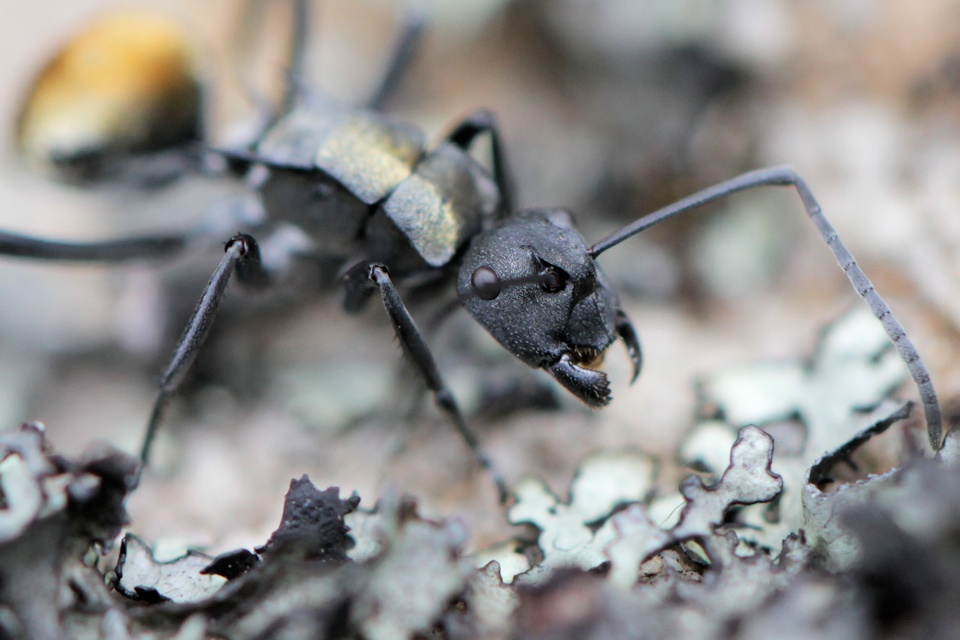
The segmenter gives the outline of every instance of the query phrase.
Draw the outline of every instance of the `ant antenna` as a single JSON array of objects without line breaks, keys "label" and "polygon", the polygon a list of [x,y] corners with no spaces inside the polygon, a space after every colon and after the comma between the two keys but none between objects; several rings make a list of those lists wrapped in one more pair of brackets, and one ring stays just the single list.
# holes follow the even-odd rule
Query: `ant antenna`
[{"label": "ant antenna", "polygon": [[923,403],[930,444],[934,450],[940,450],[942,441],[942,419],[940,406],[928,371],[904,328],[839,238],[834,228],[825,217],[820,206],[806,182],[791,167],[775,167],[749,172],[700,191],[639,219],[594,244],[588,251],[592,259],[630,237],[664,220],[735,193],[763,186],[792,186],[797,190],[807,212],[855,289],[878,319],[906,365],[919,391]]}]

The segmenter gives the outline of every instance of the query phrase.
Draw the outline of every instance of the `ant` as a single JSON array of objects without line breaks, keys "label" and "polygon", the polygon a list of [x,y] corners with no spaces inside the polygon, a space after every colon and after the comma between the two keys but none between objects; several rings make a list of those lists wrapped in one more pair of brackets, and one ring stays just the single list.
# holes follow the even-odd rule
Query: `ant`
[{"label": "ant", "polygon": [[[453,288],[459,302],[504,348],[530,367],[542,369],[589,407],[602,407],[610,401],[608,377],[595,367],[606,349],[619,339],[626,345],[636,379],[643,363],[639,337],[597,261],[604,252],[656,224],[735,193],[766,186],[791,187],[851,283],[885,329],[921,392],[931,445],[938,450],[942,441],[941,412],[930,375],[906,332],[837,235],[804,179],[788,166],[754,170],[705,189],[639,219],[591,245],[580,236],[569,212],[562,209],[516,210],[502,137],[492,113],[481,109],[461,120],[433,147],[426,146],[424,133],[416,126],[389,118],[382,109],[409,64],[423,24],[412,20],[402,32],[381,82],[364,106],[347,106],[294,87],[303,60],[307,1],[296,0],[291,53],[291,82],[277,109],[266,117],[256,139],[243,149],[219,149],[183,143],[200,131],[189,122],[171,146],[185,166],[196,168],[196,157],[219,159],[230,172],[244,175],[259,203],[254,216],[238,211],[236,225],[245,230],[225,239],[225,254],[208,282],[162,376],[139,455],[145,464],[165,410],[205,342],[230,279],[255,290],[275,286],[297,271],[299,260],[333,260],[339,265],[345,312],[358,313],[377,292],[401,345],[438,405],[483,467],[493,475],[502,501],[508,499],[507,487],[468,426],[404,300],[404,294],[425,285]],[[146,258],[168,258],[183,251],[198,230],[87,243],[61,242],[9,233],[0,233],[0,255],[109,263]],[[82,169],[124,166],[101,149],[83,149],[79,154],[59,158],[60,165]],[[471,156],[472,144],[482,136],[488,137],[492,156],[489,170]],[[119,154],[120,161],[133,155],[133,146]],[[162,145],[156,144],[144,155],[151,159]]]}]

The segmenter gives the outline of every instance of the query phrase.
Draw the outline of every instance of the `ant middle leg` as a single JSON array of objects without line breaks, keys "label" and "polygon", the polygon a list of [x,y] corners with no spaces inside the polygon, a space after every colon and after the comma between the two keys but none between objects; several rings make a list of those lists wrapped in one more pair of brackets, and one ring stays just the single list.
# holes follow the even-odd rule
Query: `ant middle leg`
[{"label": "ant middle leg", "polygon": [[492,165],[492,171],[500,196],[500,215],[505,216],[513,214],[515,205],[515,193],[512,175],[510,171],[500,133],[495,117],[489,110],[481,109],[471,114],[458,123],[452,131],[447,135],[447,139],[452,143],[468,151],[478,136],[484,133],[489,134],[491,143]]},{"label": "ant middle leg", "polygon": [[259,246],[251,235],[239,234],[226,241],[224,255],[204,289],[199,301],[179,339],[173,355],[159,380],[159,392],[154,404],[141,447],[140,457],[145,466],[148,462],[152,445],[170,399],[180,386],[208,336],[231,276],[235,274],[240,284],[250,289],[263,289],[271,284],[271,275],[262,263]]}]

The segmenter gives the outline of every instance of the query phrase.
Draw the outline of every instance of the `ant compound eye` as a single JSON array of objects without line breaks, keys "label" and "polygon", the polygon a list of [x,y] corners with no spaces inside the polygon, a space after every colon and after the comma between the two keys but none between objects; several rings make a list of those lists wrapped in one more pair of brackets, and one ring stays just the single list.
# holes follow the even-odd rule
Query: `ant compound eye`
[{"label": "ant compound eye", "polygon": [[560,271],[555,268],[551,267],[541,274],[541,279],[540,284],[542,289],[548,293],[556,293],[562,290],[565,284],[565,279]]},{"label": "ant compound eye", "polygon": [[484,300],[493,300],[498,296],[501,290],[501,279],[492,268],[485,266],[481,266],[475,270],[472,275],[471,282],[472,287],[477,296]]}]

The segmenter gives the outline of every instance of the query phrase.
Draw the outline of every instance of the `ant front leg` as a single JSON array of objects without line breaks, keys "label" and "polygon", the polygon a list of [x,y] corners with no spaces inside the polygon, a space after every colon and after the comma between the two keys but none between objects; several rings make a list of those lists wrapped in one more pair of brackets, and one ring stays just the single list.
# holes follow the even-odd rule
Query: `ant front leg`
[{"label": "ant front leg", "polygon": [[366,268],[369,286],[375,285],[380,291],[384,306],[394,327],[399,341],[405,353],[422,376],[438,407],[451,421],[481,467],[491,474],[496,485],[500,503],[505,504],[509,495],[506,482],[489,457],[483,450],[476,435],[467,425],[453,395],[442,379],[433,356],[422,335],[392,282],[387,269],[383,264],[359,264],[352,271],[361,268]]},{"label": "ant front leg", "polygon": [[264,288],[269,282],[270,276],[261,263],[259,247],[253,237],[245,234],[238,234],[226,242],[224,255],[205,288],[198,303],[179,340],[173,356],[159,380],[159,393],[153,408],[141,448],[140,457],[143,464],[147,464],[155,435],[169,400],[181,385],[188,370],[195,360],[209,333],[230,278],[235,273],[240,283],[253,288]]}]

